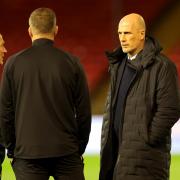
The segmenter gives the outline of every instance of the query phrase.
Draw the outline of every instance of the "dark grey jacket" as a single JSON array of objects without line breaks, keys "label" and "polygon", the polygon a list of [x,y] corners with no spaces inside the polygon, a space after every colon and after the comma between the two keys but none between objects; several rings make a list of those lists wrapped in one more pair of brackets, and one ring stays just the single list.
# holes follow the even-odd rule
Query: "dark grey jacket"
[{"label": "dark grey jacket", "polygon": [[38,158],[57,157],[67,155],[78,151],[81,156],[84,152],[88,142],[91,124],[91,117],[89,93],[87,83],[84,72],[77,58],[53,46],[53,41],[46,39],[39,39],[34,41],[32,47],[24,50],[10,57],[5,66],[3,74],[1,86],[0,107],[0,116],[2,135],[4,139],[5,145],[9,152],[16,157],[30,159]]},{"label": "dark grey jacket", "polygon": [[101,157],[100,180],[168,180],[169,175],[171,140],[171,128],[178,120],[180,116],[180,100],[176,66],[166,57],[160,53],[161,49],[159,45],[154,39],[147,37],[145,42],[145,46],[143,50],[137,58],[135,63],[131,62],[126,65],[135,70],[134,76],[127,94],[126,101],[124,105],[124,110],[122,115],[123,119],[123,126],[120,131],[120,139],[117,156],[116,158],[115,150],[116,146],[114,140],[112,128],[114,112],[118,89],[121,78],[116,76],[118,69],[121,71],[124,61],[126,55],[119,49],[112,53],[107,53],[110,65],[111,85],[106,105],[106,109],[103,122],[101,144]]}]

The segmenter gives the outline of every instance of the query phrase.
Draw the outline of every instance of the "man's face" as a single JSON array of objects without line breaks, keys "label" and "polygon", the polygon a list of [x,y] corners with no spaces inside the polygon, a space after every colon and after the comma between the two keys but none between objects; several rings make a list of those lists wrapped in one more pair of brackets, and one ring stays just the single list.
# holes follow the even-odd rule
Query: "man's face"
[{"label": "man's face", "polygon": [[5,43],[1,34],[0,35],[0,64],[3,64],[4,53],[8,52],[7,51],[4,45]]},{"label": "man's face", "polygon": [[136,55],[142,48],[143,44],[141,31],[137,28],[136,27],[132,22],[123,21],[119,23],[118,31],[119,37],[120,42],[122,49],[123,52],[128,54],[130,57]]}]

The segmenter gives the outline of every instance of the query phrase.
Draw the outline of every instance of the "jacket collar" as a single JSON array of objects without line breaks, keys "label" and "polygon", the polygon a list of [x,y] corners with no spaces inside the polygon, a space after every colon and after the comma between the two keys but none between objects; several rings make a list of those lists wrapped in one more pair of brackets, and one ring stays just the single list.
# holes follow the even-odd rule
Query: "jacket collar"
[{"label": "jacket collar", "polygon": [[121,61],[126,57],[126,56],[125,52],[124,54],[123,52],[121,48],[122,47],[119,47],[114,50],[112,51],[114,52],[106,51],[105,53],[108,59],[110,64],[120,63],[118,62]]},{"label": "jacket collar", "polygon": [[32,45],[35,46],[48,45],[53,45],[54,41],[50,40],[51,39],[39,38],[41,39],[37,39],[32,42]]},{"label": "jacket collar", "polygon": [[[146,37],[145,44],[143,49],[138,55],[136,59],[139,61],[140,61],[140,65],[144,68],[145,68],[154,62],[155,58],[156,55],[159,54],[162,49],[162,48],[156,40],[151,37],[147,36]],[[127,56],[127,54],[123,52],[121,47],[119,47],[112,52],[108,52],[108,51],[105,52],[110,64],[112,64],[119,63],[121,60]],[[134,62],[133,65],[135,65]]]},{"label": "jacket collar", "polygon": [[145,45],[141,55],[142,60],[141,63],[144,68],[145,68],[151,64],[155,61],[155,57],[161,52],[162,48],[157,40],[156,40],[151,37],[146,37]]}]

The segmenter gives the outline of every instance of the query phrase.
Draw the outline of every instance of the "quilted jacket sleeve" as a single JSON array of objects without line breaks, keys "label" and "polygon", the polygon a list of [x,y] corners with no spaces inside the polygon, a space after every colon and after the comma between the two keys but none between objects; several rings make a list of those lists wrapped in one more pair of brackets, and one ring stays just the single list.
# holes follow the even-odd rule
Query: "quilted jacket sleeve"
[{"label": "quilted jacket sleeve", "polygon": [[176,122],[177,122],[180,117],[180,90],[178,84],[177,71],[175,66],[172,62],[168,61],[164,61],[158,76],[157,81],[155,101],[156,102],[155,107],[155,113],[149,128],[149,143],[152,144],[152,145],[162,141],[171,131],[171,129]]}]

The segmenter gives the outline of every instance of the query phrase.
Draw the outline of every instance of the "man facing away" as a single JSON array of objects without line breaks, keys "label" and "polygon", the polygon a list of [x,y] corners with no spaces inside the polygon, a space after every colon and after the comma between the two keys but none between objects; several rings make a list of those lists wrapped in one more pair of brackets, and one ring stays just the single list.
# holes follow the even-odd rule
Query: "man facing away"
[{"label": "man facing away", "polygon": [[[0,128],[0,180],[1,178],[1,174],[2,166],[1,166],[4,160],[5,156],[5,149],[3,145],[3,140],[1,134],[1,125]],[[1,34],[0,35],[0,64],[3,65],[4,53],[8,52],[7,51],[4,45],[5,43],[5,42]]]},{"label": "man facing away", "polygon": [[5,65],[2,79],[0,103],[1,107],[0,116],[2,131],[2,135],[10,158],[13,158],[12,165],[17,180],[48,180],[50,175],[57,180],[75,179],[84,180],[83,169],[82,154],[84,153],[89,137],[91,122],[90,102],[87,83],[84,72],[77,58],[53,46],[54,38],[58,31],[55,14],[51,9],[45,8],[38,8],[31,13],[29,20],[29,34],[32,40],[32,47],[26,49],[10,57]]},{"label": "man facing away", "polygon": [[118,27],[118,31],[121,47],[110,53],[106,52],[109,60],[111,79],[111,84],[109,94],[107,100],[102,129],[101,150],[101,163],[99,180],[105,180],[168,180],[169,178],[171,139],[171,129],[178,120],[180,116],[180,100],[176,66],[167,58],[161,52],[162,48],[155,39],[145,35],[146,27],[143,17],[138,14],[129,14],[121,19]]}]

